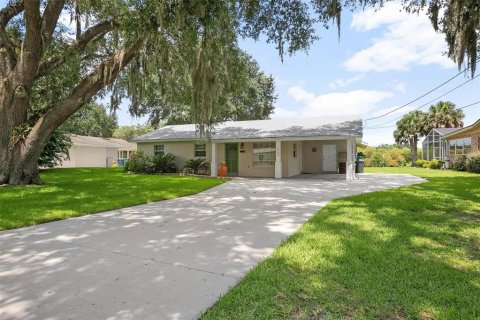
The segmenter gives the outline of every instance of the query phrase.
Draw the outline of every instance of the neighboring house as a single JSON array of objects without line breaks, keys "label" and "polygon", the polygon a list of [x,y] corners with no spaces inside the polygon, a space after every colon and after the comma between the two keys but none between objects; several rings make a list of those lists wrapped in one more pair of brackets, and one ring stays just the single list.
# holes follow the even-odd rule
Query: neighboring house
[{"label": "neighboring house", "polygon": [[448,154],[448,142],[442,139],[445,135],[454,132],[460,128],[434,128],[428,133],[422,143],[423,159],[428,161],[435,160],[446,161]]},{"label": "neighboring house", "polygon": [[121,139],[96,137],[75,135],[71,135],[72,145],[69,150],[69,159],[64,160],[62,164],[58,167],[111,167],[114,163],[118,163],[122,164],[132,153],[136,151],[136,144]]},{"label": "neighboring house", "polygon": [[199,135],[195,124],[182,125],[169,125],[132,140],[137,143],[138,150],[150,155],[159,155],[167,153],[175,154],[177,167],[182,168],[187,160],[196,157],[204,157],[211,165],[211,176],[217,176],[217,166],[221,163],[227,163],[229,176],[257,177],[273,177],[278,178],[294,176],[303,173],[346,173],[346,179],[354,179],[356,148],[356,143],[360,142],[363,133],[362,120],[357,117],[318,118],[285,120],[264,120],[229,122],[220,123],[216,125],[207,144]]},{"label": "neighboring house", "polygon": [[453,162],[457,156],[461,155],[465,155],[469,153],[469,152],[480,151],[480,118],[474,123],[466,127],[458,129],[454,131],[443,136],[444,141],[448,143],[449,149],[447,155],[448,161]]},{"label": "neighboring house", "polygon": [[447,163],[452,163],[458,155],[465,155],[473,151],[479,151],[480,137],[480,119],[471,125],[463,128],[436,128],[432,129],[422,142],[423,154],[423,158],[426,160],[439,160]]}]

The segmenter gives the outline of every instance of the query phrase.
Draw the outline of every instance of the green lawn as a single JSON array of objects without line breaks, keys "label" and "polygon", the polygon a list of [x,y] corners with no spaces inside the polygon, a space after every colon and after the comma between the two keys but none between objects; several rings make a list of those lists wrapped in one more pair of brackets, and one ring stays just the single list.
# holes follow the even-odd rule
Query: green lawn
[{"label": "green lawn", "polygon": [[295,234],[286,241],[268,258],[253,269],[206,313],[202,319],[436,319],[480,319],[480,175],[448,171],[408,168],[373,168],[367,172],[411,173],[428,179],[428,183],[334,200],[315,215]]},{"label": "green lawn", "polygon": [[220,184],[227,180],[211,178],[155,175],[147,175],[125,174],[121,168],[111,169],[97,168],[99,169],[55,169],[43,171],[40,175],[45,185],[37,186],[0,187],[0,230],[9,229],[110,210],[140,204],[179,197],[194,194]]}]

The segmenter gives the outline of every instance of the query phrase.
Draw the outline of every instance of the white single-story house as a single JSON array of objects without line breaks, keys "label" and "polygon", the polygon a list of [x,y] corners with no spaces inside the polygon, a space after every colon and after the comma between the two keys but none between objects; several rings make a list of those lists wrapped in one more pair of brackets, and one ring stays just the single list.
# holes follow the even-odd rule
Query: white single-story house
[{"label": "white single-story house", "polygon": [[75,135],[70,135],[72,145],[69,149],[69,159],[64,160],[59,167],[110,167],[115,163],[120,163],[126,160],[130,155],[136,151],[136,144],[121,139],[96,137]]},{"label": "white single-story house", "polygon": [[217,124],[211,133],[208,142],[201,138],[195,124],[177,125],[168,125],[132,140],[137,143],[137,149],[151,156],[169,153],[175,154],[177,167],[182,168],[187,160],[197,157],[204,157],[211,165],[211,176],[217,176],[217,166],[221,163],[226,163],[229,176],[256,177],[273,177],[278,178],[295,176],[304,173],[339,173],[346,174],[346,180],[354,180],[355,173],[356,144],[361,142],[363,130],[361,117],[323,117],[302,119],[280,120],[230,121]]}]

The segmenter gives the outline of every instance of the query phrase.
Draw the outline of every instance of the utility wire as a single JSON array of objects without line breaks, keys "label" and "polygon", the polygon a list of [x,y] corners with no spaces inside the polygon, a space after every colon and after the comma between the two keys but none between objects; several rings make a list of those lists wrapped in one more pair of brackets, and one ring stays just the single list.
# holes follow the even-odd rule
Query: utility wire
[{"label": "utility wire", "polygon": [[[376,129],[381,129],[394,127],[397,125],[390,125],[388,126],[384,126],[368,127],[364,128],[365,130]],[[479,104],[480,104],[480,100],[472,103],[459,108],[456,109],[459,110],[469,107]]]},{"label": "utility wire", "polygon": [[[450,78],[434,88],[420,96],[409,102],[399,107],[389,111],[383,114],[378,116],[365,119],[365,121],[377,119],[385,116],[396,111],[405,107],[415,102],[424,97],[443,86],[451,81],[469,69],[471,67],[468,67],[463,70],[454,76]],[[480,58],[479,57],[476,62],[480,62]]]},{"label": "utility wire", "polygon": [[[443,97],[452,92],[456,90],[480,76],[480,74],[477,74],[476,76],[464,82],[450,90],[437,97],[418,107],[411,111],[415,111],[420,109]],[[396,118],[385,122],[374,126],[372,127],[371,128],[383,126],[384,125],[395,121],[398,120],[403,117],[403,115],[401,116]]]},{"label": "utility wire", "polygon": [[462,109],[478,104],[480,104],[480,101],[476,101],[478,102],[475,102],[471,104],[464,106],[460,108],[457,109]]}]

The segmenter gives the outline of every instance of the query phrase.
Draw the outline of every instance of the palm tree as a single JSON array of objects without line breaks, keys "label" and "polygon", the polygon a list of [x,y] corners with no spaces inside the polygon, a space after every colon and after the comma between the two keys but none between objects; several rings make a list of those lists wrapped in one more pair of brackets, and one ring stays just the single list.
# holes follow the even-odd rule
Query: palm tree
[{"label": "palm tree", "polygon": [[412,160],[412,166],[415,167],[417,158],[417,144],[420,137],[426,134],[426,124],[427,114],[419,110],[408,113],[402,117],[396,124],[397,128],[394,132],[395,142],[402,145],[406,145],[410,147]]},{"label": "palm tree", "polygon": [[457,109],[453,103],[448,101],[440,101],[435,105],[431,105],[428,112],[427,119],[427,127],[428,131],[434,128],[454,128],[463,127],[463,119],[465,116],[464,112],[460,109]]}]

